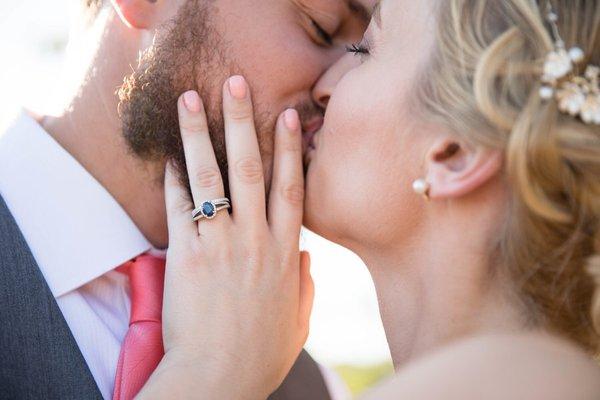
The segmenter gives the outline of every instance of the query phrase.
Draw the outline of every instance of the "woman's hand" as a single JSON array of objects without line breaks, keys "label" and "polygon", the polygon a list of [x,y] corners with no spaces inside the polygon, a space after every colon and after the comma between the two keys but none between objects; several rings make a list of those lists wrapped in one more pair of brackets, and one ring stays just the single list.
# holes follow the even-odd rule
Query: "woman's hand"
[{"label": "woman's hand", "polygon": [[139,397],[159,397],[161,388],[167,388],[171,397],[176,389],[179,398],[188,395],[214,399],[265,398],[279,386],[295,361],[306,339],[314,290],[309,271],[308,255],[299,252],[299,237],[302,219],[304,185],[302,169],[301,130],[297,112],[289,109],[279,117],[275,135],[274,171],[267,209],[263,167],[253,120],[253,111],[249,88],[242,77],[232,77],[223,87],[223,100],[232,212],[220,211],[215,218],[192,222],[192,210],[206,201],[224,197],[224,188],[209,134],[203,105],[197,93],[190,91],[181,96],[178,102],[179,118],[193,201],[179,182],[171,166],[166,167],[165,187],[169,232],[163,313],[163,329],[165,356]]}]

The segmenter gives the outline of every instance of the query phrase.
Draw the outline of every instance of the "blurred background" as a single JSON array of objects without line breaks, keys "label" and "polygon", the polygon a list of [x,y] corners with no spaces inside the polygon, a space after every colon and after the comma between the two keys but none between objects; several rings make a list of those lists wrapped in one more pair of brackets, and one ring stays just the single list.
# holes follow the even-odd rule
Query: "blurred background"
[{"label": "blurred background", "polygon": [[[360,259],[350,252],[307,231],[303,235],[303,246],[312,253],[312,271],[316,287],[316,295],[310,336],[307,345],[308,351],[320,362],[337,370],[349,385],[353,393],[357,394],[391,372],[392,368],[388,349],[380,319],[372,280]],[[5,125],[20,107],[24,106],[40,113],[52,111],[57,107],[50,102],[55,92],[60,91],[65,51],[68,40],[70,20],[69,5],[73,0],[26,0],[14,1],[2,0],[0,4],[0,82],[0,126]]]}]

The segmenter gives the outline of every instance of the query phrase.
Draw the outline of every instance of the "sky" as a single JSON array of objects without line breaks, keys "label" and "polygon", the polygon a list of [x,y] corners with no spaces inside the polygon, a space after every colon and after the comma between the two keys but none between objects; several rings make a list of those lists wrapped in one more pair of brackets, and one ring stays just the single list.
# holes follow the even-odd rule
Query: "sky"
[{"label": "sky", "polygon": [[[390,357],[382,325],[380,321],[376,296],[372,281],[364,265],[356,255],[307,231],[303,235],[303,247],[311,252],[313,277],[315,281],[316,294],[307,349],[320,362],[333,366],[342,364],[365,365],[389,361]],[[68,42],[69,24],[69,3],[76,0],[22,0],[18,1],[0,0],[0,127],[5,126],[22,106],[38,112],[55,109],[53,99],[60,90],[63,77],[64,51]]]}]

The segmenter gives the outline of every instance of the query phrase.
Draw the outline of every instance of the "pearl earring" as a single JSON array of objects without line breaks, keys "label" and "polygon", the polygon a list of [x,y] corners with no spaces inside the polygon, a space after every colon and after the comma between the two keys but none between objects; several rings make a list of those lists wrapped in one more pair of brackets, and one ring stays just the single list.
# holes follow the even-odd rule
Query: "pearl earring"
[{"label": "pearl earring", "polygon": [[426,180],[422,179],[418,179],[413,182],[413,190],[418,194],[422,196],[428,201],[430,200],[430,196],[429,195],[431,187],[431,186]]}]

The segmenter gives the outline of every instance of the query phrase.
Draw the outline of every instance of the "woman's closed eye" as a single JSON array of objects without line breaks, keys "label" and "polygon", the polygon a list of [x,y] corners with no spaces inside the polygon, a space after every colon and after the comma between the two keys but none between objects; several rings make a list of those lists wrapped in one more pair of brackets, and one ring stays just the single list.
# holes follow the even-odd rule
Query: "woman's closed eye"
[{"label": "woman's closed eye", "polygon": [[352,53],[358,56],[362,59],[367,56],[370,55],[370,47],[368,43],[365,39],[359,43],[352,44],[348,46],[346,46],[346,51],[350,53]]},{"label": "woman's closed eye", "polygon": [[360,54],[367,54],[369,53],[368,49],[360,44],[350,44],[352,45],[346,47],[346,50],[351,53]]}]

